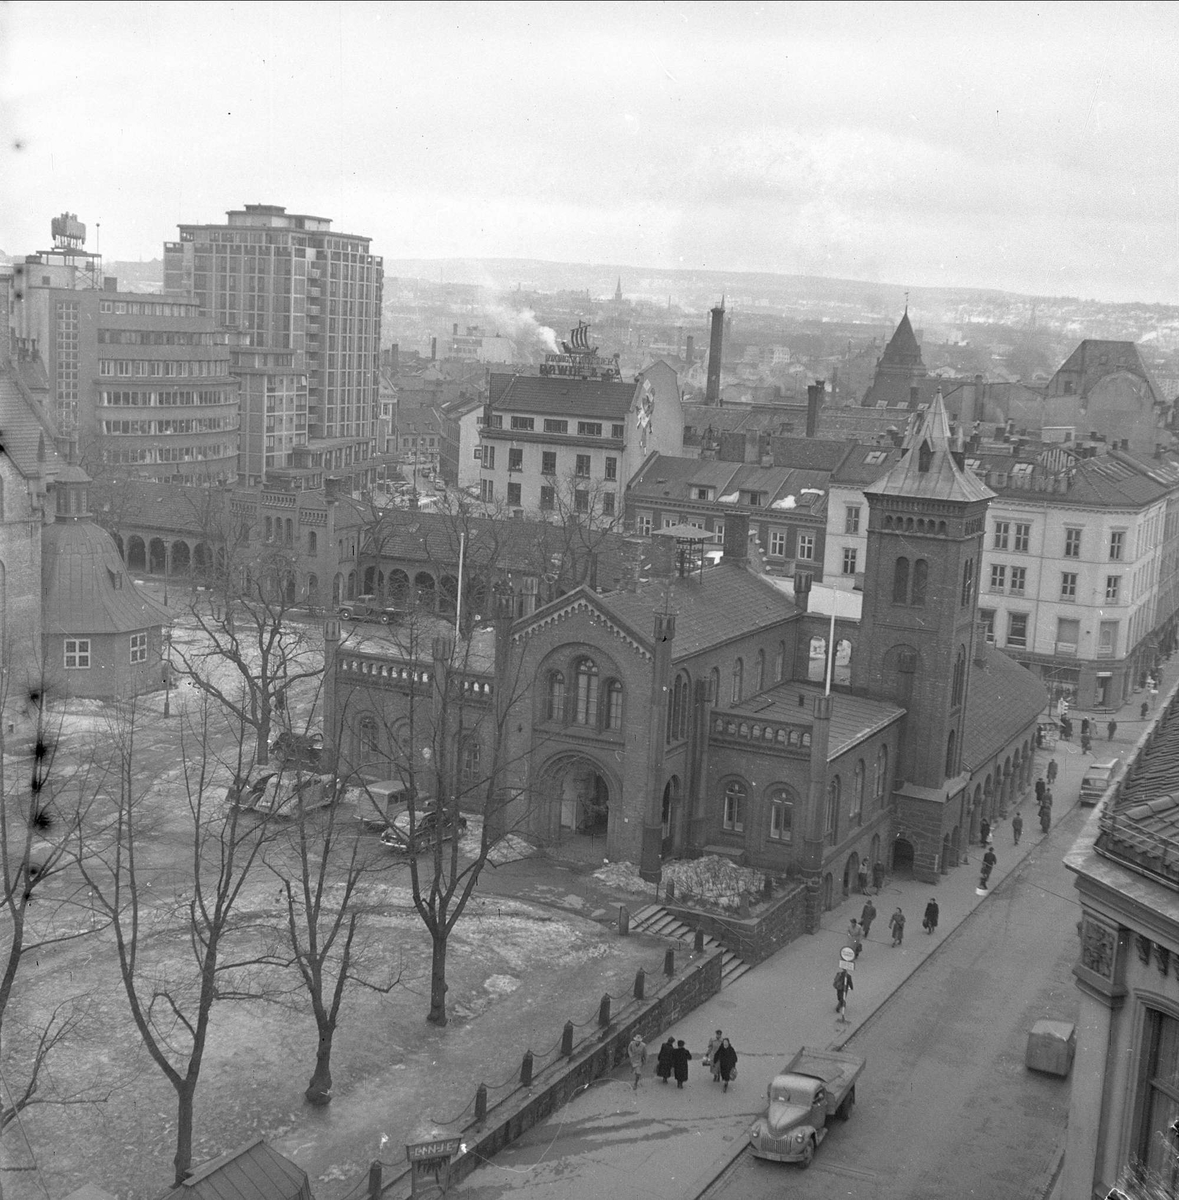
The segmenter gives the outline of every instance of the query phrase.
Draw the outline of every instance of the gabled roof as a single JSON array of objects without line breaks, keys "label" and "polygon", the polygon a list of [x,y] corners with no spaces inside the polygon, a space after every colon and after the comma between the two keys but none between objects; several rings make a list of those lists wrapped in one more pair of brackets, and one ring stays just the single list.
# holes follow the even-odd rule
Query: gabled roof
[{"label": "gabled roof", "polygon": [[872,483],[886,475],[904,455],[901,448],[857,443],[847,447],[843,459],[830,475],[830,486],[860,487]]},{"label": "gabled roof", "polygon": [[906,308],[903,315],[887,345],[881,357],[881,363],[886,365],[907,366],[917,366],[922,364],[921,351],[910,322]]},{"label": "gabled roof", "polygon": [[605,420],[622,420],[630,409],[642,385],[638,382],[590,380],[556,376],[509,375],[504,385],[502,374],[493,373],[490,394],[495,407],[506,411]]},{"label": "gabled roof", "polygon": [[1033,673],[999,650],[984,645],[975,655],[983,661],[971,663],[966,702],[962,758],[963,770],[972,771],[985,764],[998,748],[1004,746],[1030,726],[1048,703],[1048,695],[1043,685]]},{"label": "gabled roof", "polygon": [[309,1180],[305,1171],[288,1158],[271,1148],[260,1136],[246,1145],[199,1166],[177,1187],[168,1193],[162,1200],[312,1200]]},{"label": "gabled roof", "polygon": [[1048,386],[1049,394],[1056,395],[1061,393],[1061,375],[1080,376],[1076,394],[1085,399],[1091,389],[1105,377],[1118,371],[1126,371],[1141,378],[1148,385],[1153,403],[1164,404],[1165,398],[1157,387],[1134,342],[1113,340],[1084,339],[1057,370]]},{"label": "gabled roof", "polygon": [[865,489],[865,496],[886,495],[970,502],[990,500],[995,494],[972,474],[963,470],[954,459],[951,448],[948,419],[940,391],[931,406],[919,415],[904,445],[905,454],[887,474]]},{"label": "gabled roof", "polygon": [[835,470],[848,453],[848,443],[842,440],[775,435],[770,438],[770,449],[776,466],[829,472]]},{"label": "gabled roof", "polygon": [[8,363],[0,366],[0,451],[7,455],[24,478],[29,479],[45,474],[52,477],[63,463],[55,449],[52,422],[24,392],[20,385],[14,368]]}]

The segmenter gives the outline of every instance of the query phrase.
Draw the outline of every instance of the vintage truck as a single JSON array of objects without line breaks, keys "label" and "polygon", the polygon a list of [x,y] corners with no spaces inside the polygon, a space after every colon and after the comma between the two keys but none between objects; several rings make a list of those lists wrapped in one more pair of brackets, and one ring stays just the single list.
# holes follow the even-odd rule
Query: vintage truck
[{"label": "vintage truck", "polygon": [[782,1162],[796,1162],[808,1168],[834,1117],[847,1120],[855,1103],[855,1084],[865,1065],[865,1059],[847,1053],[803,1047],[769,1083],[767,1113],[755,1122],[750,1132],[751,1151],[755,1156]]}]

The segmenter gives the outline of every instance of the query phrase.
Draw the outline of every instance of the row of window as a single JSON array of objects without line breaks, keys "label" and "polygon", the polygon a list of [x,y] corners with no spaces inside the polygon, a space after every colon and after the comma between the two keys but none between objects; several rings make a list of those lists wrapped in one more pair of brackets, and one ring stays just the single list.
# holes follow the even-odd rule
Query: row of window
[{"label": "row of window", "polygon": [[[994,524],[992,545],[993,549],[1025,553],[1029,552],[1031,523],[998,521]],[[1063,557],[1081,558],[1083,528],[1079,527],[1064,527]],[[1114,530],[1109,533],[1108,556],[1110,561],[1123,561],[1126,547],[1126,530]]]},{"label": "row of window", "polygon": [[145,315],[179,317],[191,317],[198,314],[200,308],[196,303],[189,304],[146,302],[131,302],[103,300],[99,302],[99,313],[124,315]]},{"label": "row of window", "polygon": [[212,332],[127,330],[99,329],[97,333],[97,344],[154,345],[214,345],[215,341]]},{"label": "row of window", "polygon": [[178,389],[174,390],[128,391],[102,390],[99,394],[99,403],[103,406],[152,407],[223,405],[233,403],[232,397],[227,391],[219,389],[203,389],[199,390]]},{"label": "row of window", "polygon": [[[584,437],[603,437],[605,426],[602,422],[589,421],[575,421],[577,435]],[[543,423],[543,431],[550,434],[567,435],[570,429],[570,421],[563,419],[544,418]],[[531,432],[536,430],[536,418],[529,416],[511,415],[509,425],[510,429],[523,432]],[[611,423],[609,437],[614,440],[622,440],[625,434],[625,425],[621,423]],[[488,427],[503,429],[503,414],[491,414]]]},{"label": "row of window", "polygon": [[[790,529],[770,529],[768,539],[767,553],[770,557],[779,558],[789,557],[789,545]],[[805,561],[814,561],[816,541],[815,535],[801,532],[797,535],[794,558]],[[666,514],[662,515],[662,528],[667,529],[683,523],[704,532],[706,523],[698,517],[684,517],[678,514]],[[650,536],[653,526],[652,514],[639,512],[636,516],[636,530],[640,535]],[[713,533],[716,539],[723,540],[724,526],[723,521],[714,521]]]},{"label": "row of window", "polygon": [[[1054,653],[1074,657],[1079,652],[1080,620],[1071,618],[1058,618],[1054,648]],[[1005,646],[1020,649],[1028,649],[1029,613],[1012,612],[1007,614],[1007,625]],[[1117,655],[1120,621],[1099,621],[1096,658],[1111,658]],[[993,644],[997,641],[995,610],[979,608],[978,612],[985,631],[986,640]]]},{"label": "row of window", "polygon": [[[1026,587],[1026,568],[994,563],[991,567],[990,584],[990,591],[996,593],[1005,593],[1016,596],[1024,596]],[[1077,596],[1078,574],[1074,572],[1062,572],[1059,599],[1063,601],[1076,602]],[[1117,604],[1122,602],[1121,575],[1108,575],[1105,581],[1105,604]]]},{"label": "row of window", "polygon": [[109,464],[127,464],[174,463],[213,460],[237,456],[237,446],[224,443],[214,443],[206,445],[174,447],[103,447],[103,461]]},{"label": "row of window", "polygon": [[[572,492],[573,509],[574,513],[589,514],[592,508],[590,489],[576,488]],[[616,516],[616,494],[611,491],[601,491],[597,496],[600,516],[611,517]],[[555,511],[557,507],[557,489],[550,485],[541,485],[539,497],[539,506],[542,511]],[[510,508],[522,507],[522,483],[509,481],[506,490],[506,502]],[[490,503],[495,501],[495,487],[493,479],[481,478],[480,483],[480,500]]]},{"label": "row of window", "polygon": [[[91,638],[66,638],[64,642],[64,668],[69,669],[89,669],[91,665]],[[146,662],[148,654],[148,636],[145,632],[130,635],[129,644],[129,663],[136,664]]]},{"label": "row of window", "polygon": [[230,417],[164,420],[140,420],[102,421],[101,426],[102,434],[115,435],[190,434],[195,433],[231,431],[238,429],[238,418]]},{"label": "row of window", "polygon": [[99,359],[99,375],[105,377],[160,377],[164,378],[196,376],[200,377],[229,375],[230,360],[158,360],[136,359],[131,360]]},{"label": "row of window", "polygon": [[[589,454],[576,454],[574,460],[573,476],[580,478],[591,478],[592,460]],[[541,451],[541,475],[546,476],[557,476],[557,453],[553,451]],[[524,468],[524,449],[520,447],[511,447],[508,451],[508,461],[507,466],[509,472],[522,472]],[[494,470],[496,461],[496,447],[489,444],[476,449],[476,457],[480,459],[485,469]],[[607,456],[604,461],[604,469],[603,478],[608,481],[618,481],[618,459],[614,456]]]},{"label": "row of window", "polygon": [[548,678],[546,716],[550,722],[577,725],[603,731],[621,731],[623,716],[623,689],[620,680],[610,679],[601,687],[599,667],[591,658],[583,657],[575,662],[573,669],[573,693],[568,695],[565,672],[558,670],[551,671]]}]

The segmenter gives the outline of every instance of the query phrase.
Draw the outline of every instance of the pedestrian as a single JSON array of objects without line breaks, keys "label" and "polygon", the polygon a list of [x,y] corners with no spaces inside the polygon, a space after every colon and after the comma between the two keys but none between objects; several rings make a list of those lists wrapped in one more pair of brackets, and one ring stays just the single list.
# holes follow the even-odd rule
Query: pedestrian
[{"label": "pedestrian", "polygon": [[1042,776],[1036,779],[1035,788],[1035,792],[1037,803],[1041,802],[1046,789],[1046,785]]},{"label": "pedestrian", "polygon": [[868,867],[866,862],[861,861],[858,871],[857,879],[859,890],[861,894],[867,894],[868,880]]},{"label": "pedestrian", "polygon": [[878,861],[873,864],[872,870],[873,884],[877,896],[882,888],[884,877],[884,868],[882,862]]},{"label": "pedestrian", "polygon": [[718,1029],[710,1040],[706,1052],[706,1062],[711,1064],[712,1077],[714,1082],[720,1080],[720,1069],[717,1054],[723,1042],[722,1030]]},{"label": "pedestrian", "polygon": [[1058,765],[1055,759],[1051,759],[1047,768],[1047,782],[1050,787],[1056,780],[1058,772]]},{"label": "pedestrian", "polygon": [[1091,730],[1089,718],[1086,717],[1082,719],[1080,731],[1082,736],[1088,735]]},{"label": "pedestrian", "polygon": [[1072,723],[1069,718],[1065,717],[1061,721],[1061,736],[1064,741],[1071,741],[1072,729]]},{"label": "pedestrian", "polygon": [[1042,725],[1037,725],[1035,736],[1035,747],[1040,750],[1043,746],[1043,741],[1044,733]]},{"label": "pedestrian", "polygon": [[997,858],[992,847],[988,847],[987,851],[983,858],[979,886],[981,890],[986,890],[988,886],[988,881],[993,869],[997,862]]},{"label": "pedestrian", "polygon": [[853,949],[857,958],[862,950],[861,930],[857,921],[854,917],[849,921],[848,936],[848,946]]},{"label": "pedestrian", "polygon": [[647,1049],[640,1035],[636,1032],[628,1045],[627,1052],[633,1074],[633,1090],[638,1090],[643,1066],[646,1060]]},{"label": "pedestrian", "polygon": [[871,925],[877,914],[877,912],[870,898],[865,903],[861,912],[860,925],[863,938],[867,941]]},{"label": "pedestrian", "polygon": [[1145,720],[1147,717],[1149,710],[1149,703],[1144,701],[1141,705],[1140,710],[1140,719]]},{"label": "pedestrian", "polygon": [[1051,788],[1046,790],[1042,806],[1050,811],[1053,805],[1053,793]]},{"label": "pedestrian", "polygon": [[846,1009],[846,996],[849,991],[854,990],[854,986],[851,975],[846,968],[841,966],[834,977],[833,985],[835,989],[837,1000],[836,1011],[842,1018]]},{"label": "pedestrian", "polygon": [[990,839],[991,827],[989,820],[985,817],[980,820],[980,843],[985,847],[988,843]]},{"label": "pedestrian", "polygon": [[656,1074],[666,1085],[672,1072],[675,1041],[674,1037],[669,1037],[665,1043],[661,1044],[657,1057]]},{"label": "pedestrian", "polygon": [[890,918],[889,925],[893,940],[891,945],[895,948],[903,943],[905,919],[902,909],[898,906]]},{"label": "pedestrian", "polygon": [[729,1083],[737,1078],[737,1055],[728,1038],[724,1038],[717,1052],[716,1058],[719,1065],[719,1075],[723,1082],[723,1091],[727,1092]]},{"label": "pedestrian", "polygon": [[923,920],[923,926],[928,934],[932,935],[936,931],[939,915],[939,907],[935,898],[931,898],[925,909]]},{"label": "pedestrian", "polygon": [[1088,754],[1090,750],[1091,740],[1089,733],[1082,733],[1080,741],[1083,754]]},{"label": "pedestrian", "polygon": [[682,1089],[688,1078],[688,1063],[692,1057],[681,1038],[676,1044],[672,1052],[672,1065],[678,1088]]},{"label": "pedestrian", "polygon": [[1117,729],[1117,722],[1114,718],[1107,723],[1108,740],[1111,741],[1114,739]]},{"label": "pedestrian", "polygon": [[1014,838],[1014,844],[1018,845],[1021,837],[1023,826],[1023,820],[1021,812],[1017,810],[1014,815],[1012,821],[1012,827]]}]

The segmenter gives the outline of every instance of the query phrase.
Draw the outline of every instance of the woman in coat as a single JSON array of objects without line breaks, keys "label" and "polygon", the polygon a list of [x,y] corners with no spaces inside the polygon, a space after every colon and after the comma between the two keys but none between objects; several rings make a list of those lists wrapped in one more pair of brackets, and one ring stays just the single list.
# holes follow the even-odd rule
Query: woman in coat
[{"label": "woman in coat", "polygon": [[716,1053],[715,1061],[719,1067],[721,1078],[723,1082],[723,1090],[727,1091],[729,1083],[735,1076],[737,1060],[737,1055],[728,1038],[723,1038],[720,1049]]},{"label": "woman in coat", "polygon": [[692,1056],[681,1039],[677,1041],[671,1052],[673,1069],[678,1088],[682,1088],[688,1077],[688,1063]]},{"label": "woman in coat", "polygon": [[675,1038],[669,1037],[666,1042],[661,1045],[657,1055],[656,1075],[666,1084],[672,1072],[673,1066],[673,1058],[675,1046]]},{"label": "woman in coat", "polygon": [[929,934],[933,934],[936,930],[939,917],[939,908],[936,899],[931,899],[925,908],[923,920],[923,926]]}]

